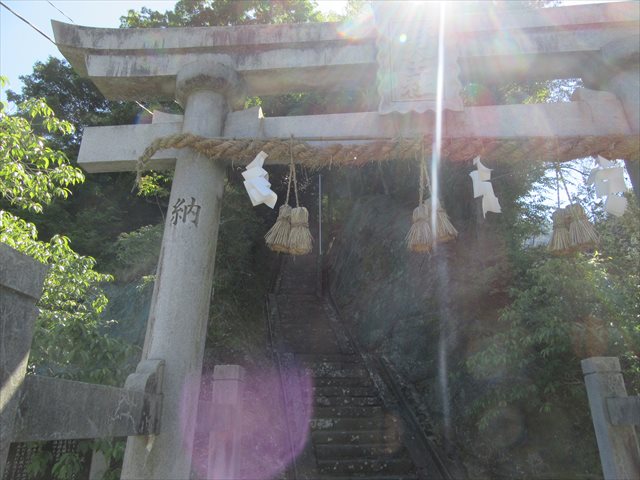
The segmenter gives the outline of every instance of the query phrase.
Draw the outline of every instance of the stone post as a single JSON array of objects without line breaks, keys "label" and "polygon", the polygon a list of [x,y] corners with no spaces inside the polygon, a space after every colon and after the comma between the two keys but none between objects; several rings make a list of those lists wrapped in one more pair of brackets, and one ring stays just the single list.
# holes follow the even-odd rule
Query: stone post
[{"label": "stone post", "polygon": [[[599,83],[601,88],[616,94],[622,105],[629,124],[634,133],[640,134],[640,35],[633,35],[606,45],[601,51],[603,59],[603,64],[601,68]],[[636,196],[640,199],[640,158],[627,158],[625,162]]]},{"label": "stone post", "polygon": [[213,480],[235,480],[238,476],[240,453],[240,445],[242,434],[242,408],[245,372],[243,368],[237,365],[219,365],[214,368],[214,376],[212,388],[211,416],[214,420],[214,428],[209,437],[208,470],[207,478]]},{"label": "stone post", "polygon": [[30,351],[37,313],[36,303],[40,297],[47,267],[7,246],[0,243],[0,426],[0,478],[3,478],[6,461],[13,434],[14,417],[17,409],[20,391],[26,372],[27,363]]},{"label": "stone post", "polygon": [[[166,219],[151,309],[149,316],[142,359],[165,359],[163,391],[164,398],[159,435],[152,438],[128,437],[122,473],[122,479],[143,479],[184,480],[190,477],[195,424],[208,316],[213,281],[214,265],[225,173],[224,166],[187,148],[182,150],[177,160]],[[184,108],[183,131],[206,137],[221,137],[230,98],[240,98],[240,79],[234,70],[220,63],[200,62],[185,66],[177,76],[176,97]]]},{"label": "stone post", "polygon": [[607,398],[627,396],[619,360],[615,357],[591,357],[581,362],[601,461],[604,476],[605,480],[632,480],[637,479],[640,472],[640,451],[633,425],[613,425],[610,420],[607,405]]}]

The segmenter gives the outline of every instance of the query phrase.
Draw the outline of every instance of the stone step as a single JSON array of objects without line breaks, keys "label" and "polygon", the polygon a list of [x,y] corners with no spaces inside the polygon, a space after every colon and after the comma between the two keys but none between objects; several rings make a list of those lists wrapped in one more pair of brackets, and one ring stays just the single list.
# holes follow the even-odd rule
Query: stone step
[{"label": "stone step", "polygon": [[398,431],[386,431],[377,429],[368,431],[351,431],[329,430],[318,430],[312,432],[312,438],[315,445],[317,446],[325,444],[387,444],[396,446],[400,445],[400,435]]},{"label": "stone step", "polygon": [[345,459],[350,458],[369,459],[392,458],[408,457],[407,452],[402,445],[389,443],[385,444],[384,443],[366,444],[320,444],[315,446],[318,459]]},{"label": "stone step", "polygon": [[308,372],[315,378],[359,378],[364,377],[368,378],[368,373],[366,369],[358,366],[354,366],[342,368],[338,367],[333,367],[329,364],[320,364],[304,368]]},{"label": "stone step", "polygon": [[362,371],[367,372],[360,362],[325,362],[317,361],[315,362],[307,362],[301,363],[304,367],[320,374],[324,372],[341,371]]},{"label": "stone step", "polygon": [[345,364],[362,363],[361,359],[358,355],[352,354],[340,354],[326,355],[304,354],[295,355],[296,360],[304,365],[314,363],[334,362],[336,363]]},{"label": "stone step", "polygon": [[378,394],[377,390],[373,387],[350,387],[346,386],[342,387],[334,386],[328,387],[314,387],[314,394],[318,397],[323,397],[327,398],[334,397],[343,397],[347,398],[360,397],[376,397]]},{"label": "stone step", "polygon": [[371,396],[362,396],[358,397],[346,396],[327,396],[315,395],[315,405],[324,407],[337,406],[377,406],[381,405],[381,401],[379,397]]},{"label": "stone step", "polygon": [[367,376],[365,377],[348,377],[324,378],[320,377],[318,378],[314,378],[314,387],[368,387],[373,386],[371,379]]},{"label": "stone step", "polygon": [[415,474],[401,474],[397,475],[381,473],[370,473],[362,474],[354,473],[346,476],[342,475],[338,475],[328,474],[315,477],[314,480],[353,480],[351,479],[360,480],[419,480],[419,477]]},{"label": "stone step", "polygon": [[290,305],[297,311],[298,307],[303,306],[312,308],[316,311],[320,312],[324,312],[323,306],[319,302],[315,292],[311,292],[307,293],[278,293],[276,297],[280,308],[285,308]]},{"label": "stone step", "polygon": [[336,407],[320,407],[315,409],[314,414],[314,418],[370,418],[374,417],[382,420],[384,411],[382,407],[378,406],[338,406]]},{"label": "stone step", "polygon": [[387,459],[383,458],[381,459],[360,459],[338,460],[318,460],[317,463],[319,473],[337,473],[344,474],[381,472],[382,473],[405,474],[414,473],[415,468],[412,461],[408,458],[393,458]]},{"label": "stone step", "polygon": [[392,432],[400,428],[394,420],[386,420],[382,417],[373,418],[365,417],[359,418],[315,418],[310,421],[311,429],[315,431],[323,430],[346,431],[354,432],[359,431],[384,430],[390,429]]}]

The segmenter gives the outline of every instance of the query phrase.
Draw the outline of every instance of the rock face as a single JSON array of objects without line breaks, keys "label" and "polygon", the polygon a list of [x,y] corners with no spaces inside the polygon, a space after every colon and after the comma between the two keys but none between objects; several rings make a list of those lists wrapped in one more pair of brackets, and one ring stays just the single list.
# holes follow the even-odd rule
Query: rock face
[{"label": "rock face", "polygon": [[[469,355],[479,348],[479,333],[485,327],[496,324],[499,310],[506,301],[504,278],[508,278],[503,241],[494,233],[496,216],[480,223],[473,220],[474,205],[472,199],[459,197],[449,213],[460,235],[457,240],[439,246],[429,254],[418,254],[407,251],[404,238],[411,224],[411,212],[414,205],[392,196],[359,197],[353,206],[332,246],[329,261],[329,281],[332,295],[341,311],[342,317],[361,348],[372,355],[386,357],[402,378],[402,387],[423,430],[444,444],[453,425],[471,449],[478,443],[475,429],[464,430],[459,421],[461,414],[478,395],[490,386],[482,379],[450,383],[448,398],[442,395],[442,380],[449,377],[441,369],[440,351],[443,345],[448,363],[448,373],[460,371]],[[457,441],[453,456],[464,462],[472,478],[483,478],[483,469],[462,455]],[[523,432],[518,429],[518,440]]]},{"label": "rock face", "polygon": [[[457,240],[440,246],[430,254],[418,254],[407,251],[404,239],[411,224],[412,206],[387,196],[362,197],[354,206],[330,253],[330,288],[343,316],[363,349],[389,355],[410,379],[425,383],[437,378],[437,357],[439,332],[444,328],[450,357],[462,360],[473,345],[472,332],[484,322],[493,322],[506,299],[504,250],[502,241],[492,231],[492,219],[481,225],[467,221],[465,225],[453,217],[460,234]],[[463,210],[474,205],[462,205]]]},{"label": "rock face", "polygon": [[[373,356],[386,358],[403,378],[403,387],[424,432],[432,432],[440,440],[453,437],[453,451],[469,472],[469,478],[573,478],[583,473],[595,471],[589,462],[592,455],[585,453],[580,459],[562,445],[575,445],[581,452],[592,452],[596,459],[595,440],[584,434],[583,421],[590,421],[574,405],[561,406],[548,414],[527,407],[527,401],[484,407],[478,400],[502,386],[530,385],[533,372],[524,371],[511,374],[507,366],[497,365],[494,368],[483,368],[469,361],[475,354],[489,348],[501,348],[493,335],[509,328],[508,322],[499,321],[501,309],[508,305],[510,280],[513,278],[507,256],[506,240],[499,236],[506,229],[499,222],[506,221],[507,213],[474,221],[473,204],[460,196],[447,204],[453,223],[461,234],[456,241],[441,246],[429,256],[408,253],[403,240],[410,226],[413,205],[390,195],[362,196],[351,206],[328,254],[330,292],[340,309],[344,321],[362,350]],[[480,428],[475,420],[479,415],[488,415],[492,419]],[[441,345],[447,360],[446,372],[442,372]],[[448,395],[442,395],[443,376],[448,380]]]}]

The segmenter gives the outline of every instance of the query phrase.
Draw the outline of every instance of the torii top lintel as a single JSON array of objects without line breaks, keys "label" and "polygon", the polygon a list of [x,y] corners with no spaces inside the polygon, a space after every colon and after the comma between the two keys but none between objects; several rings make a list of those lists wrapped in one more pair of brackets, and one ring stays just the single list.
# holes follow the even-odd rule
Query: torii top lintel
[{"label": "torii top lintel", "polygon": [[[317,147],[368,143],[386,139],[428,136],[434,129],[433,116],[421,114],[434,108],[434,63],[437,59],[437,11],[403,19],[403,2],[375,2],[375,16],[357,24],[323,23],[207,27],[123,29],[92,28],[53,22],[57,46],[78,72],[92,80],[107,98],[117,100],[176,99],[176,77],[190,65],[221,63],[237,73],[246,96],[299,92],[340,90],[377,84],[380,96],[379,111],[267,118],[254,109],[231,112],[225,119],[222,137],[229,139],[287,139],[293,136]],[[637,68],[640,56],[640,2],[618,2],[500,13],[499,19],[486,12],[448,14],[444,32],[446,47],[443,152],[451,161],[466,161],[481,153],[489,162],[520,151],[534,158],[543,158],[552,151],[555,159],[565,160],[597,154],[618,158],[639,157],[640,105]],[[154,139],[183,132],[182,116],[155,117],[152,125],[85,128],[78,162],[89,172],[134,170],[137,159]],[[581,77],[585,88],[577,90],[569,103],[461,106],[460,85],[470,82],[501,82]],[[151,158],[148,168],[168,168],[175,164],[176,151],[164,149]],[[271,154],[269,163],[287,163],[290,159]],[[233,158],[240,164],[247,158]]]},{"label": "torii top lintel", "polygon": [[[428,38],[435,12],[405,22],[394,16],[405,2],[391,2],[382,8],[376,8],[376,18],[365,20],[354,28],[352,24],[322,23],[209,27],[122,29],[90,28],[52,21],[58,48],[79,73],[90,78],[107,98],[121,100],[174,99],[176,73],[186,64],[197,61],[218,60],[235,68],[245,81],[248,95],[266,95],[315,90],[336,90],[374,82],[380,69],[391,68],[397,82],[388,93],[392,97],[403,91],[399,75],[399,61],[389,63],[387,49],[397,53],[399,38],[394,33],[425,31]],[[591,72],[601,61],[601,48],[612,41],[637,34],[640,23],[640,4],[636,2],[620,2],[502,13],[498,22],[486,12],[450,14],[447,23],[447,43],[455,48],[460,81],[526,79],[534,80],[580,77],[589,82],[596,81]],[[422,53],[430,42],[425,43],[415,45]],[[404,95],[420,94],[415,92],[405,89]],[[411,34],[408,43],[405,35],[404,43],[410,47]],[[427,54],[422,63],[432,60]],[[420,67],[414,64],[404,70]]]}]

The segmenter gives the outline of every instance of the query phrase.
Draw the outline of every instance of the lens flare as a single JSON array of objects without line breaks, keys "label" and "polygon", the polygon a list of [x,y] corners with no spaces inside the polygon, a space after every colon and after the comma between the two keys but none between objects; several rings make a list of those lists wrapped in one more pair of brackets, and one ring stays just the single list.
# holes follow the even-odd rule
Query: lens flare
[{"label": "lens flare", "polygon": [[373,16],[373,12],[369,7],[365,7],[354,17],[343,22],[337,27],[337,32],[342,38],[355,41],[366,37],[373,34],[375,27]]},{"label": "lens flare", "polygon": [[[239,432],[241,439],[242,462],[236,475],[237,479],[268,480],[278,477],[304,449],[309,436],[310,422],[313,412],[313,385],[309,373],[300,368],[289,368],[280,375],[276,369],[247,372],[245,377],[243,403],[234,407],[240,408],[237,423],[233,422],[234,415],[218,414],[216,419],[216,408],[211,412],[199,411],[195,420],[199,434],[196,438],[192,464],[192,468],[200,478],[206,478],[210,454],[216,449],[228,453],[233,440],[231,432]],[[198,396],[199,383],[189,382],[184,386],[183,405],[192,405],[193,396]],[[207,388],[211,393],[212,374],[204,375],[201,382],[203,388],[199,398],[207,400]],[[188,421],[188,412],[182,408],[183,422]],[[184,444],[187,449],[191,442],[185,439]],[[221,407],[217,412],[224,412]]]}]

